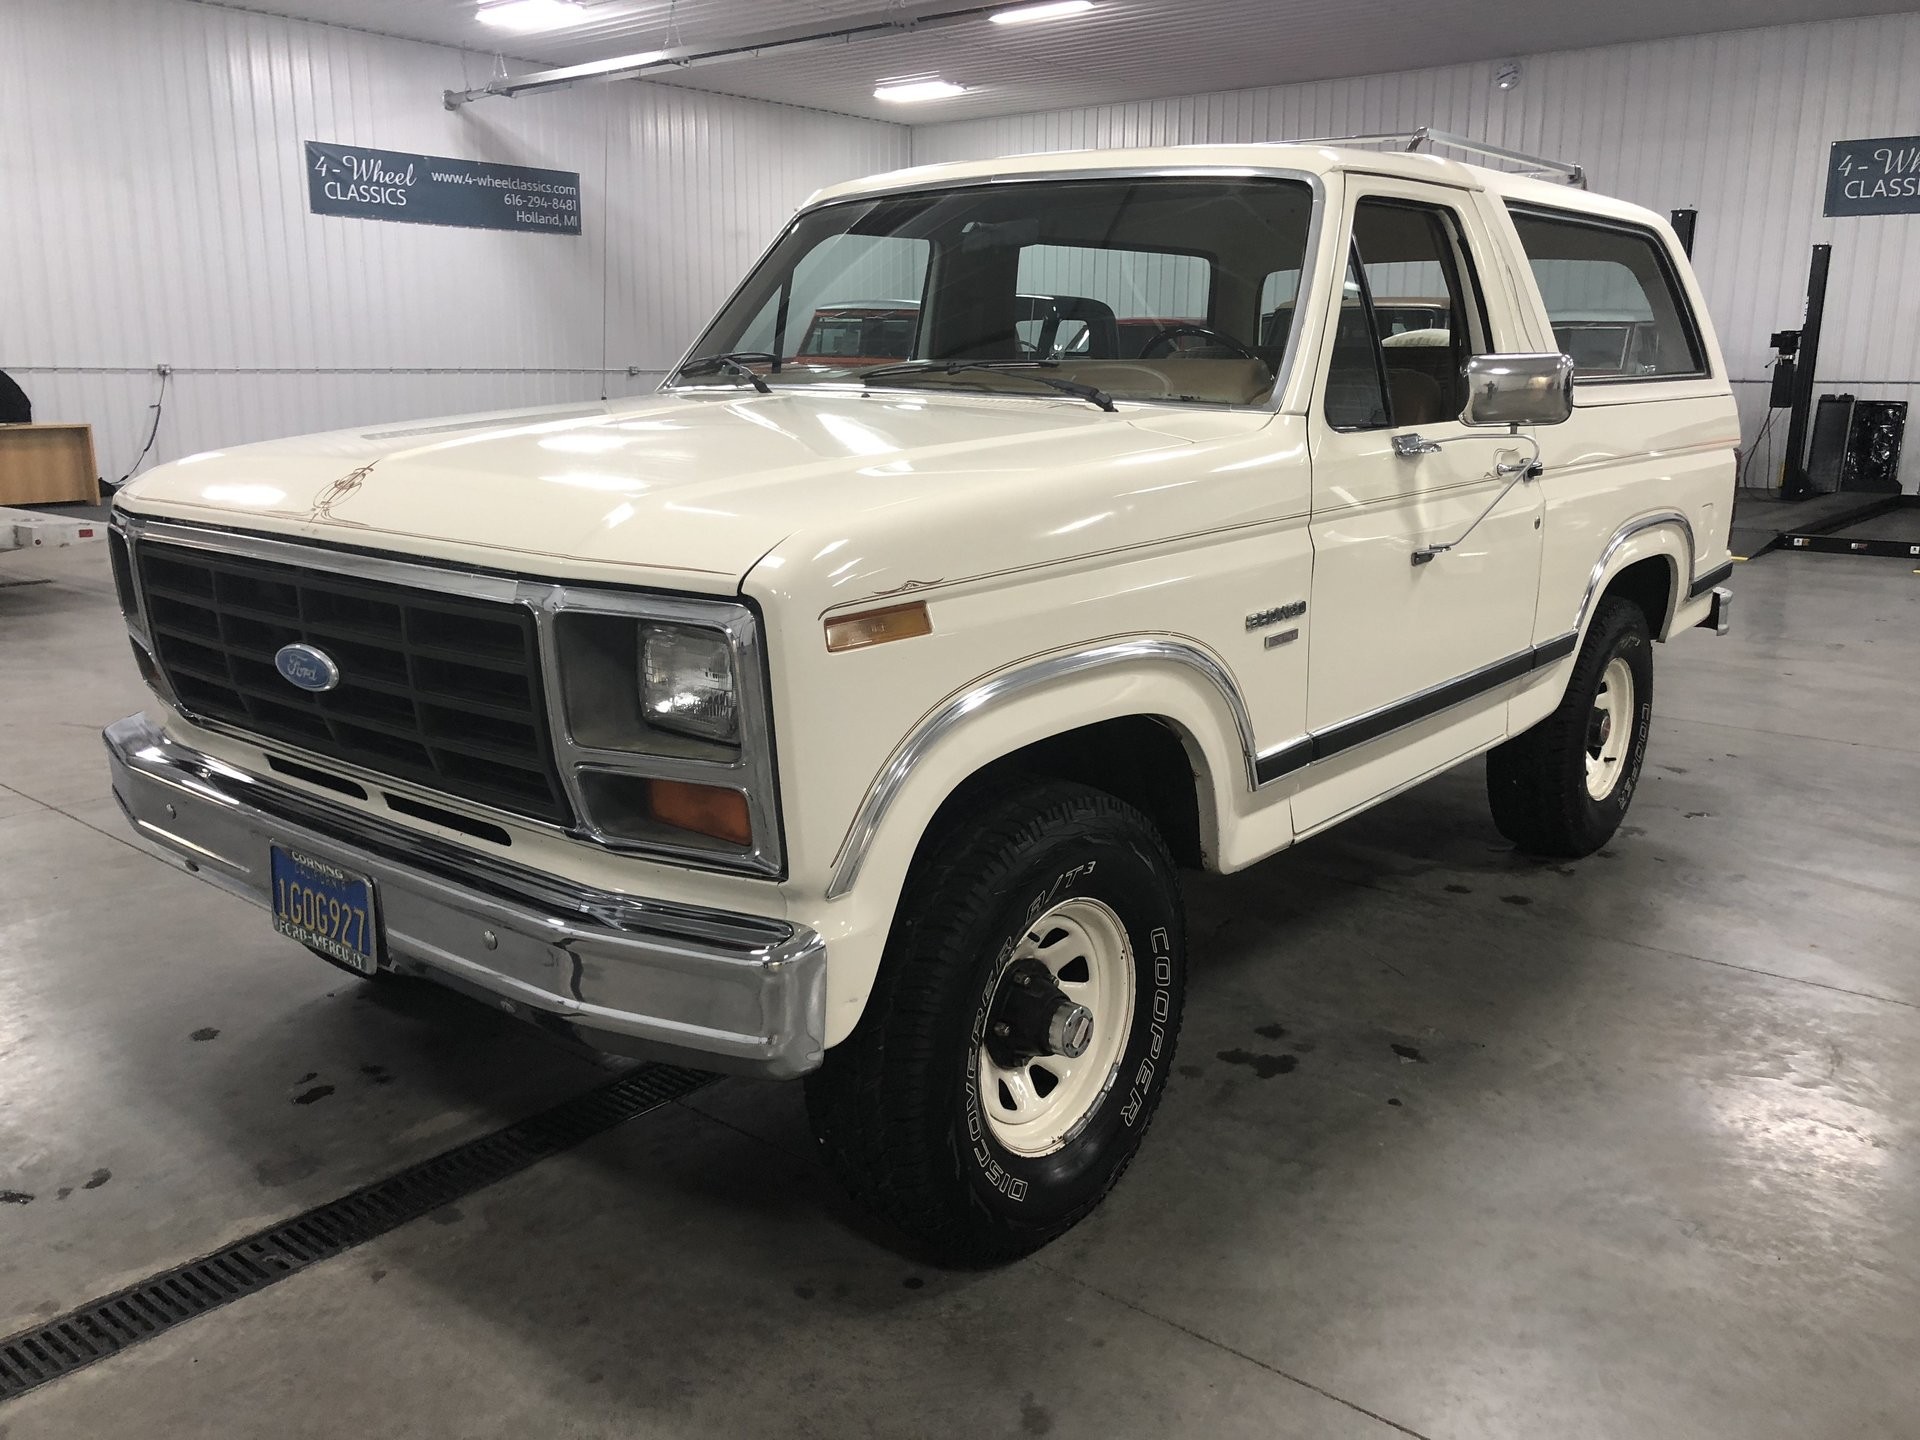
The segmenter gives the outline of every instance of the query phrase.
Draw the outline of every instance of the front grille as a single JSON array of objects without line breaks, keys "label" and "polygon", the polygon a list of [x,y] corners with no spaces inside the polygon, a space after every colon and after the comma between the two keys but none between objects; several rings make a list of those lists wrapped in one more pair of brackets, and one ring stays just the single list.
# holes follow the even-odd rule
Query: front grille
[{"label": "front grille", "polygon": [[[546,721],[534,614],[524,606],[350,578],[313,569],[143,541],[135,549],[156,657],[184,710],[284,744],[501,809],[563,824],[570,819]],[[337,662],[341,680],[333,690],[315,694],[292,686],[276,670],[275,653],[292,642],[312,644]]]}]

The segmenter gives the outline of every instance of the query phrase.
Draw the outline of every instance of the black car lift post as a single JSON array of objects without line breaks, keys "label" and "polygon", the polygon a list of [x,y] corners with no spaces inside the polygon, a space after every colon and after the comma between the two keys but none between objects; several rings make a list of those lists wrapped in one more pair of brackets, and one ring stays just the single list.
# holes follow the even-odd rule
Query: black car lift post
[{"label": "black car lift post", "polygon": [[1782,479],[1782,499],[1801,500],[1813,493],[1805,462],[1807,435],[1815,387],[1815,378],[1832,246],[1818,243],[1812,247],[1804,323],[1795,360],[1794,382],[1786,445],[1787,452]]}]

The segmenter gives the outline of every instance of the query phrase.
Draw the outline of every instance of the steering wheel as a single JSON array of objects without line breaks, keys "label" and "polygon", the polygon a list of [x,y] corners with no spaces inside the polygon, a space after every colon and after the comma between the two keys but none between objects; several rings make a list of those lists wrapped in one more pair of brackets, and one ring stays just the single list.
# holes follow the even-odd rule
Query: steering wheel
[{"label": "steering wheel", "polygon": [[1243,358],[1257,361],[1261,358],[1250,348],[1230,336],[1206,326],[1195,324],[1179,324],[1160,329],[1143,344],[1139,359],[1158,358],[1156,347],[1165,346],[1170,354],[1174,340],[1189,336],[1198,337],[1220,347],[1228,349]]}]

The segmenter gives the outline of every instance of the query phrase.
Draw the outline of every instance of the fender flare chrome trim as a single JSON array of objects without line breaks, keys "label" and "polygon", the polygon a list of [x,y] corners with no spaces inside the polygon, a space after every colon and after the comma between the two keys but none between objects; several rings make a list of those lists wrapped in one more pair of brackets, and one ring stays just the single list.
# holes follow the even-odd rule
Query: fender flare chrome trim
[{"label": "fender flare chrome trim", "polygon": [[[983,681],[949,698],[923,719],[893,753],[870,785],[836,856],[825,898],[837,899],[852,889],[885,817],[916,764],[962,722],[980,710],[1054,681],[1095,670],[1140,663],[1173,663],[1199,673],[1219,692],[1235,722],[1249,789],[1257,792],[1266,783],[1347,746],[1335,744],[1318,754],[1317,737],[1323,746],[1333,736],[1309,737],[1276,748],[1267,755],[1264,775],[1249,710],[1231,673],[1218,657],[1192,641],[1163,638],[1126,640],[1043,657]],[[1582,634],[1615,555],[1632,538],[1662,526],[1676,526],[1686,540],[1687,554],[1682,593],[1693,572],[1696,537],[1685,514],[1667,509],[1638,517],[1617,529],[1594,565],[1572,631],[1488,669],[1526,662],[1516,674],[1562,659]],[[1423,693],[1382,709],[1399,710],[1439,696]],[[1466,681],[1486,678],[1477,672],[1433,689],[1446,692]],[[1497,681],[1517,677],[1503,672]]]},{"label": "fender flare chrome trim", "polygon": [[1664,526],[1677,526],[1685,537],[1687,553],[1685,568],[1675,576],[1678,584],[1677,601],[1684,602],[1692,582],[1697,553],[1694,531],[1688,518],[1677,510],[1664,510],[1640,516],[1620,527],[1603,550],[1593,568],[1574,622],[1573,631],[1576,637],[1583,635],[1593,606],[1607,577],[1613,558],[1628,541],[1647,531]]},{"label": "fender flare chrome trim", "polygon": [[966,719],[986,708],[1056,681],[1094,671],[1129,665],[1164,663],[1181,666],[1200,675],[1219,693],[1234,721],[1249,788],[1258,788],[1252,769],[1256,747],[1250,714],[1230,671],[1218,657],[1193,642],[1166,638],[1119,641],[1043,657],[980,682],[940,704],[898,746],[869,787],[837,856],[825,896],[831,901],[850,891],[887,813],[915,766]]}]

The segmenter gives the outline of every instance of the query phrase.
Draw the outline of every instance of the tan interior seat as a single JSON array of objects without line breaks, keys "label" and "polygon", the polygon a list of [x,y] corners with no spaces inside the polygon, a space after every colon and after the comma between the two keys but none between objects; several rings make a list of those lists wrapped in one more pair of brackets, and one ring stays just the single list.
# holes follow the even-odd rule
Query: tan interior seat
[{"label": "tan interior seat", "polygon": [[[1391,335],[1382,341],[1389,386],[1393,396],[1397,424],[1431,424],[1455,417],[1466,399],[1460,381],[1459,363],[1448,328],[1436,327]],[[1431,386],[1419,384],[1424,378]]]},{"label": "tan interior seat", "polygon": [[1432,425],[1449,418],[1441,387],[1432,377],[1417,370],[1389,365],[1386,371],[1395,425]]}]

